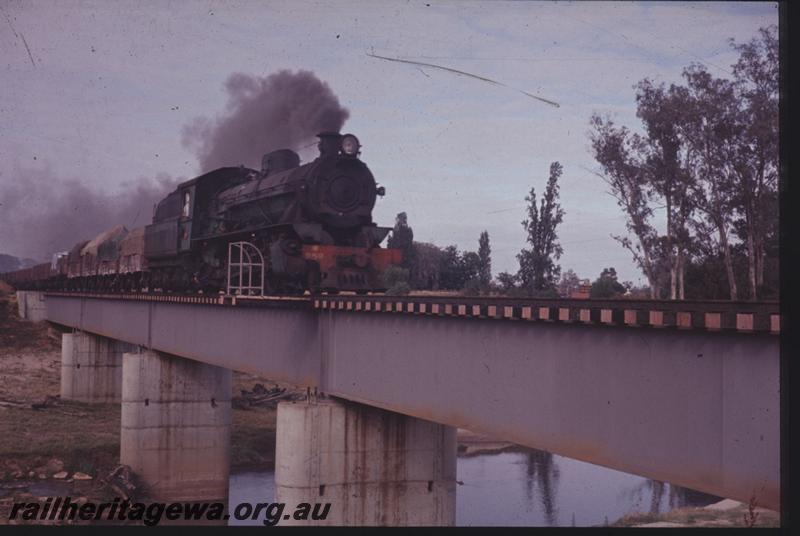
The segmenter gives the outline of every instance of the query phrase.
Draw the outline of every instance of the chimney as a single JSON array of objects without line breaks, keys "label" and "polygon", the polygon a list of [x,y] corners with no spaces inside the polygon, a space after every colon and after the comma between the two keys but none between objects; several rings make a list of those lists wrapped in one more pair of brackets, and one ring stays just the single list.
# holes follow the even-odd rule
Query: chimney
[{"label": "chimney", "polygon": [[317,136],[320,140],[317,147],[319,148],[321,157],[330,156],[335,156],[339,154],[341,150],[341,133],[328,131],[317,134]]}]

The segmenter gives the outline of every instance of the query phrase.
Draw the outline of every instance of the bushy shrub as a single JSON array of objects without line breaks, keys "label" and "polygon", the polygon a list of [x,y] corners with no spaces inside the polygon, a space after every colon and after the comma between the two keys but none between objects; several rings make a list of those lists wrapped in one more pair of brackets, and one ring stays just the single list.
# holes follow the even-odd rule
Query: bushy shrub
[{"label": "bushy shrub", "polygon": [[411,288],[407,282],[398,282],[387,290],[386,295],[406,295],[410,293]]},{"label": "bushy shrub", "polygon": [[410,291],[409,279],[410,273],[408,269],[395,265],[390,265],[385,271],[383,275],[383,282],[387,290],[387,294],[392,295],[401,295],[408,294]]}]

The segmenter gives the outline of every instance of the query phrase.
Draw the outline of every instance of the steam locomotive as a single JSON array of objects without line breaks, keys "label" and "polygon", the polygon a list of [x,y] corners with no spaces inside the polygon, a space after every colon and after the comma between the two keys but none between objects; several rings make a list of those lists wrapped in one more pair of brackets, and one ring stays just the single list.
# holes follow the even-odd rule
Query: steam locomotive
[{"label": "steam locomotive", "polygon": [[298,154],[285,148],[263,156],[261,171],[241,167],[223,167],[182,183],[155,206],[152,224],[129,231],[120,224],[53,257],[52,262],[1,276],[17,288],[120,291],[164,290],[186,292],[198,291],[256,295],[289,293],[354,291],[360,293],[385,291],[381,278],[388,265],[401,263],[401,250],[380,247],[391,228],[377,226],[371,219],[377,197],[384,195],[366,164],[359,159],[360,144],[355,135],[325,132],[318,135],[319,157],[301,166]]}]

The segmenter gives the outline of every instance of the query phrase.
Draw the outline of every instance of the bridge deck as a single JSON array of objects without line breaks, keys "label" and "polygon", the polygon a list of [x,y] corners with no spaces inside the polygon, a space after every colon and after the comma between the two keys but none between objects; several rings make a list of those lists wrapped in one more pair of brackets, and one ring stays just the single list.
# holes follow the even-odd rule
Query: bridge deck
[{"label": "bridge deck", "polygon": [[[471,430],[562,455],[744,501],[754,498],[761,505],[777,509],[779,500],[779,342],[762,320],[777,313],[777,305],[749,304],[750,309],[733,314],[753,314],[752,326],[740,323],[713,328],[693,321],[710,313],[732,311],[689,308],[690,323],[678,323],[679,312],[658,304],[661,311],[674,313],[674,329],[634,328],[624,321],[630,303],[603,316],[606,304],[569,300],[567,320],[560,316],[564,307],[548,304],[548,322],[533,305],[472,302],[449,298],[348,296],[258,300],[170,296],[130,298],[47,294],[46,303],[49,321],[235,370],[250,371],[295,384],[319,388],[322,392],[424,419]],[[525,307],[531,307],[528,322]]]},{"label": "bridge deck", "polygon": [[247,307],[286,307],[324,309],[360,312],[388,312],[398,314],[413,314],[553,322],[611,325],[633,327],[650,327],[780,334],[779,302],[689,301],[597,299],[535,299],[492,297],[425,296],[392,296],[380,295],[358,296],[242,296],[161,294],[114,294],[50,292],[45,295],[53,296],[213,305]]}]

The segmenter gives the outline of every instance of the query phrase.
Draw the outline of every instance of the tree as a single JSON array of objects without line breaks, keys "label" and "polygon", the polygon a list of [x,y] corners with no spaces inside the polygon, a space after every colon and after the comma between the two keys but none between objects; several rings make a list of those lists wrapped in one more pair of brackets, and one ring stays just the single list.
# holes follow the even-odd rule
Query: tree
[{"label": "tree", "polygon": [[[731,299],[738,299],[740,288],[747,288],[750,299],[758,299],[759,287],[763,285],[765,260],[771,229],[777,224],[778,128],[778,75],[777,28],[772,26],[760,29],[758,37],[743,45],[730,44],[741,54],[734,68],[734,81],[713,77],[703,65],[695,64],[684,70],[686,103],[680,125],[684,136],[692,148],[692,167],[699,175],[694,192],[696,204],[706,220],[700,224],[716,229],[718,248],[723,260]],[[735,234],[745,246],[747,278],[740,283],[734,267],[736,263],[732,251]]]},{"label": "tree", "polygon": [[683,110],[679,128],[690,150],[690,166],[697,179],[688,188],[695,207],[701,212],[701,218],[692,222],[698,233],[706,239],[711,238],[711,229],[716,233],[715,241],[717,249],[722,256],[729,289],[729,297],[733,300],[738,299],[738,287],[734,270],[731,249],[732,222],[735,209],[734,205],[735,189],[731,164],[735,161],[736,138],[741,130],[740,121],[733,85],[730,81],[714,78],[703,66],[694,64],[683,71],[688,85],[683,90],[685,96]]},{"label": "tree", "polygon": [[570,268],[566,272],[562,273],[561,278],[558,284],[558,293],[560,297],[568,298],[575,292],[579,290],[581,283],[579,276]]},{"label": "tree", "polygon": [[461,255],[460,264],[460,275],[461,283],[460,288],[464,289],[468,287],[473,291],[478,290],[482,288],[481,279],[481,273],[482,261],[478,253],[470,251],[466,251]]},{"label": "tree", "polygon": [[670,286],[670,299],[684,299],[684,277],[685,254],[690,238],[686,229],[687,221],[693,210],[692,199],[687,191],[693,175],[687,171],[686,160],[687,148],[680,131],[680,125],[685,103],[685,90],[673,84],[667,89],[663,84],[656,86],[648,79],[644,79],[637,86],[637,115],[642,121],[647,133],[642,145],[644,178],[652,189],[663,199],[666,211],[666,238],[664,250],[669,258]]},{"label": "tree", "polygon": [[[590,136],[595,158],[604,170],[601,175],[627,217],[627,228],[634,238],[614,236],[631,253],[647,277],[653,299],[660,296],[662,286],[668,279],[670,299],[685,299],[685,273],[691,263],[694,291],[708,291],[696,283],[725,273],[728,298],[737,299],[745,287],[751,300],[770,290],[777,278],[778,82],[777,27],[761,28],[758,37],[743,45],[731,44],[740,53],[731,80],[716,78],[701,64],[692,64],[683,71],[684,84],[656,85],[646,78],[636,86],[637,114],[644,128],[644,135],[631,134],[625,127],[617,128],[611,120],[592,115]],[[665,209],[666,235],[660,236],[652,222],[656,209]],[[743,267],[737,257],[740,244],[744,247],[746,262]],[[713,270],[702,276],[697,270]],[[712,248],[700,247],[701,243],[711,244]]]},{"label": "tree", "polygon": [[408,225],[406,212],[397,213],[395,224],[391,234],[387,242],[387,247],[399,249],[403,252],[403,258],[401,264],[404,268],[410,268],[414,263],[413,232],[412,228]]},{"label": "tree", "polygon": [[[726,279],[719,276],[726,273],[726,262],[722,253],[712,244],[707,254],[693,256],[687,266],[686,281],[688,294],[694,299],[718,299],[727,297],[729,293],[729,285]],[[738,281],[744,282],[743,277],[746,271],[746,259],[741,247],[737,244],[731,247],[730,254],[732,258],[734,269]]]},{"label": "tree", "polygon": [[460,255],[456,246],[451,245],[444,248],[441,255],[440,260],[439,276],[441,288],[451,290],[458,290],[462,288],[463,284],[460,267],[461,261]]},{"label": "tree", "polygon": [[516,274],[512,274],[504,271],[498,274],[497,279],[497,283],[500,288],[504,293],[508,293],[517,287],[517,278]]},{"label": "tree", "polygon": [[442,260],[442,250],[438,246],[429,243],[413,242],[413,266],[411,266],[411,279],[410,284],[413,288],[418,289],[437,290],[440,286],[440,268]]},{"label": "tree", "polygon": [[777,211],[778,149],[779,131],[778,113],[779,91],[779,69],[777,27],[773,25],[759,30],[759,36],[744,44],[738,45],[731,39],[731,45],[741,54],[734,68],[734,82],[736,90],[742,101],[744,130],[741,141],[737,146],[740,157],[735,167],[738,191],[736,206],[744,221],[741,236],[746,245],[748,260],[748,279],[751,299],[757,299],[759,287],[764,286],[769,241],[776,243]]},{"label": "tree", "polygon": [[467,251],[460,252],[454,244],[444,248],[428,243],[412,242],[412,249],[411,262],[409,267],[410,275],[408,282],[412,289],[433,289],[463,290],[468,287],[471,292],[476,293],[487,290],[489,285],[484,286],[481,282],[481,270],[484,265],[479,253]]},{"label": "tree", "polygon": [[395,265],[389,265],[382,275],[383,283],[387,289],[386,293],[389,295],[404,295],[410,293],[409,276],[409,270]]},{"label": "tree", "polygon": [[590,294],[590,298],[610,298],[619,296],[625,293],[627,289],[623,285],[618,282],[615,268],[611,267],[603,269],[599,277],[593,283],[591,287]]},{"label": "tree", "polygon": [[439,277],[441,288],[451,290],[463,290],[469,282],[473,290],[478,289],[480,280],[480,269],[481,261],[478,253],[468,251],[460,252],[455,245],[451,245],[441,250]]},{"label": "tree", "polygon": [[481,289],[485,291],[489,288],[492,279],[491,268],[491,251],[488,232],[485,229],[480,235],[479,239],[478,258],[479,256],[478,275]]},{"label": "tree", "polygon": [[658,233],[650,221],[653,215],[653,208],[647,182],[642,165],[637,156],[644,144],[640,136],[630,134],[626,127],[617,127],[610,118],[602,118],[596,114],[589,120],[592,127],[590,137],[595,158],[604,170],[604,174],[597,173],[610,188],[610,193],[626,214],[626,228],[637,238],[635,243],[629,237],[612,236],[624,247],[630,251],[649,282],[651,298],[656,299],[660,294],[660,273],[658,259]]},{"label": "tree", "polygon": [[559,194],[558,180],[562,173],[562,166],[557,162],[553,162],[550,167],[550,174],[544,196],[537,207],[535,188],[531,188],[529,195],[525,198],[528,203],[528,216],[522,223],[527,235],[527,241],[531,248],[524,248],[517,256],[520,265],[518,277],[522,287],[532,295],[545,291],[553,291],[561,269],[556,263],[563,251],[557,240],[557,227],[563,220],[564,212],[558,202]]}]

